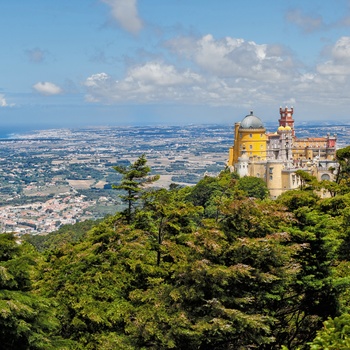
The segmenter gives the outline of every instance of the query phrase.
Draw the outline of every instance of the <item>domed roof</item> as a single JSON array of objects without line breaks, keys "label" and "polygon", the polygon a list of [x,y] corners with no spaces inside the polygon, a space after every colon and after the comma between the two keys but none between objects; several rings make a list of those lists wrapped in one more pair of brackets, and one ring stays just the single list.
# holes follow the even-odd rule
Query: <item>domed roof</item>
[{"label": "domed roof", "polygon": [[292,130],[290,126],[288,124],[285,128],[286,131],[288,131]]},{"label": "domed roof", "polygon": [[242,121],[240,125],[240,128],[243,129],[264,129],[264,126],[262,122],[259,117],[254,116],[252,111],[251,110],[250,114],[245,117]]},{"label": "domed roof", "polygon": [[284,131],[285,130],[285,126],[284,128],[282,125],[278,127],[278,131]]}]

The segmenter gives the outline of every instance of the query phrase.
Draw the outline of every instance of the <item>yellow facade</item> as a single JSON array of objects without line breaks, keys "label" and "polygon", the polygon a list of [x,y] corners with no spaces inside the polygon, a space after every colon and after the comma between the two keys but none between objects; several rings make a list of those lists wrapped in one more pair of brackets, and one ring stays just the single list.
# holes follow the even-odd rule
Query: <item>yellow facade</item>
[{"label": "yellow facade", "polygon": [[251,113],[240,123],[235,123],[234,140],[234,145],[230,148],[229,152],[229,156],[228,165],[233,166],[243,154],[247,155],[249,158],[253,158],[257,160],[265,160],[266,158],[267,141],[266,130],[257,120],[261,121]]},{"label": "yellow facade", "polygon": [[248,130],[239,130],[239,156],[245,153],[250,157],[256,157],[257,159],[266,160],[266,141],[267,141],[265,132],[260,129],[252,129]]}]

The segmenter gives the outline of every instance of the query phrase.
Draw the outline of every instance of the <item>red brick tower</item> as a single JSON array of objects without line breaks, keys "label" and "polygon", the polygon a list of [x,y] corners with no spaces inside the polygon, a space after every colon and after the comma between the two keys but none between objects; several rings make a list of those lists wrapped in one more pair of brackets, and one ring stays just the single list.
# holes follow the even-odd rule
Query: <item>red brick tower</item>
[{"label": "red brick tower", "polygon": [[289,110],[287,106],[283,109],[280,106],[280,113],[279,126],[283,126],[284,127],[289,126],[292,130],[292,135],[295,136],[294,124],[293,113],[293,108],[292,106]]}]

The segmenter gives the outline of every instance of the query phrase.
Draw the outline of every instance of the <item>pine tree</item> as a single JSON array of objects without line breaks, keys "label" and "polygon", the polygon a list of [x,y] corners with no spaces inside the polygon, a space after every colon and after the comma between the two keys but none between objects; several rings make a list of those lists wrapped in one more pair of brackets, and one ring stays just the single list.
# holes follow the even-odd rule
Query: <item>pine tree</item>
[{"label": "pine tree", "polygon": [[126,216],[127,223],[131,222],[133,213],[135,209],[135,203],[139,200],[142,190],[144,186],[158,180],[160,175],[153,176],[149,176],[151,171],[150,167],[146,165],[147,161],[145,154],[142,154],[133,164],[127,167],[118,165],[113,167],[117,172],[123,175],[120,185],[113,185],[114,189],[122,190],[127,193],[119,196],[127,203]]}]

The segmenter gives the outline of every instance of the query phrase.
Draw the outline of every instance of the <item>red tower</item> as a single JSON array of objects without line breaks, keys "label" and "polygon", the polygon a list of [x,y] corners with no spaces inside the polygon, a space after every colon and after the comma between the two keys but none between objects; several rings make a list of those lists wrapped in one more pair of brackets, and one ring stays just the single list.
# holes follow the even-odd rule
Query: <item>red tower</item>
[{"label": "red tower", "polygon": [[292,106],[289,110],[287,106],[283,109],[280,106],[280,113],[279,126],[283,126],[284,127],[288,126],[291,127],[292,131],[292,135],[295,136],[294,124],[293,113],[293,108]]}]

